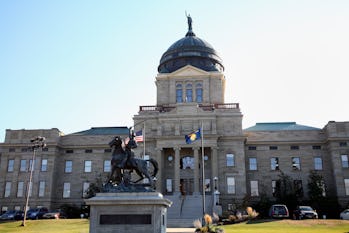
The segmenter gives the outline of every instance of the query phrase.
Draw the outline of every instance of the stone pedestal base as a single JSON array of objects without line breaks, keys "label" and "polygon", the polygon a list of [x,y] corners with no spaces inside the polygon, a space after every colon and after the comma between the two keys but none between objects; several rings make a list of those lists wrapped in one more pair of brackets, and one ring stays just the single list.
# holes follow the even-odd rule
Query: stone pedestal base
[{"label": "stone pedestal base", "polygon": [[147,233],[166,233],[167,217],[167,208],[172,204],[170,200],[163,198],[162,194],[155,192],[123,192],[121,193],[98,193],[95,197],[85,200],[86,204],[90,206],[90,233],[114,233],[118,232],[123,233],[138,233],[142,232]]}]

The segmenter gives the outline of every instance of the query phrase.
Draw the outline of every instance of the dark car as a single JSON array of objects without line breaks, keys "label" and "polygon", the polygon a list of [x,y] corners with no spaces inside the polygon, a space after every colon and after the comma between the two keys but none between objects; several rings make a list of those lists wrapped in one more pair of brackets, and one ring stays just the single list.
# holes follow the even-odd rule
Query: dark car
[{"label": "dark car", "polygon": [[67,218],[67,216],[64,211],[57,209],[59,210],[53,210],[46,213],[41,217],[44,219],[58,219],[65,218],[63,219]]},{"label": "dark car", "polygon": [[289,212],[287,206],[282,204],[274,204],[276,205],[272,205],[269,211],[269,216],[272,218],[289,218]]},{"label": "dark car", "polygon": [[18,210],[10,210],[8,211],[7,211],[3,214],[0,216],[1,221],[2,220],[20,220],[18,219],[19,217],[17,216],[23,216],[21,215],[25,212]]},{"label": "dark car", "polygon": [[298,206],[294,211],[293,218],[296,219],[316,219],[318,218],[318,214],[317,213],[312,207],[308,206]]},{"label": "dark car", "polygon": [[42,208],[37,208],[28,210],[27,215],[27,219],[33,219],[31,220],[37,219],[41,219],[44,214],[48,212],[48,209],[45,207],[40,207]]}]

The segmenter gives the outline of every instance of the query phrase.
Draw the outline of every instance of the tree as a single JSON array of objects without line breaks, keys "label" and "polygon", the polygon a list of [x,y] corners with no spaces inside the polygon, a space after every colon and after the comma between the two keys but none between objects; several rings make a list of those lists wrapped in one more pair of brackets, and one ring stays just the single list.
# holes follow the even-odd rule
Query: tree
[{"label": "tree", "polygon": [[279,176],[279,178],[276,182],[275,192],[275,196],[278,202],[283,203],[292,208],[294,208],[297,204],[297,196],[294,189],[293,180],[291,177],[282,172]]},{"label": "tree", "polygon": [[322,198],[325,197],[326,193],[326,189],[324,181],[322,175],[313,170],[309,173],[308,182],[308,194],[310,201],[314,202],[318,202],[324,199]]}]

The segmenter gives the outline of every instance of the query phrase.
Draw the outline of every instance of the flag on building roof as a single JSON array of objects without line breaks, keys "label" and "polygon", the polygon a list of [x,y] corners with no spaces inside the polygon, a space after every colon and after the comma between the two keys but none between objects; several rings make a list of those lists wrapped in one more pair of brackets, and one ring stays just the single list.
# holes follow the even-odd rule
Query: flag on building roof
[{"label": "flag on building roof", "polygon": [[187,144],[190,144],[201,138],[201,130],[199,127],[199,129],[187,135],[185,135],[185,139]]},{"label": "flag on building roof", "polygon": [[135,141],[138,142],[143,142],[144,139],[142,130],[138,131],[135,133]]}]

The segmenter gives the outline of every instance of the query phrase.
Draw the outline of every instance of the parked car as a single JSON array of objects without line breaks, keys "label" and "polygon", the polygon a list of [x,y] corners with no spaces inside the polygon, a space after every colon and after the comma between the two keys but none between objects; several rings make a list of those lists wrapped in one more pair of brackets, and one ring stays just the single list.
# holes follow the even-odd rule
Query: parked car
[{"label": "parked car", "polygon": [[42,208],[37,208],[28,210],[27,215],[27,219],[33,219],[31,220],[37,219],[41,219],[44,214],[48,212],[48,209],[45,207],[40,207]]},{"label": "parked car", "polygon": [[21,215],[25,212],[18,210],[10,210],[8,211],[7,211],[3,214],[0,216],[1,221],[2,220],[18,220],[18,216],[23,216]]},{"label": "parked car", "polygon": [[349,209],[347,209],[343,210],[340,214],[340,219],[345,220],[349,220]]},{"label": "parked car", "polygon": [[287,206],[283,204],[275,204],[273,205],[272,205],[269,211],[269,216],[272,218],[289,218],[289,212]]},{"label": "parked car", "polygon": [[318,214],[317,213],[312,207],[308,206],[296,206],[298,207],[294,210],[293,217],[295,219],[316,219],[318,218]]},{"label": "parked car", "polygon": [[56,219],[67,218],[67,216],[63,211],[58,209],[59,210],[53,210],[46,213],[42,216],[42,218],[47,219]]}]

